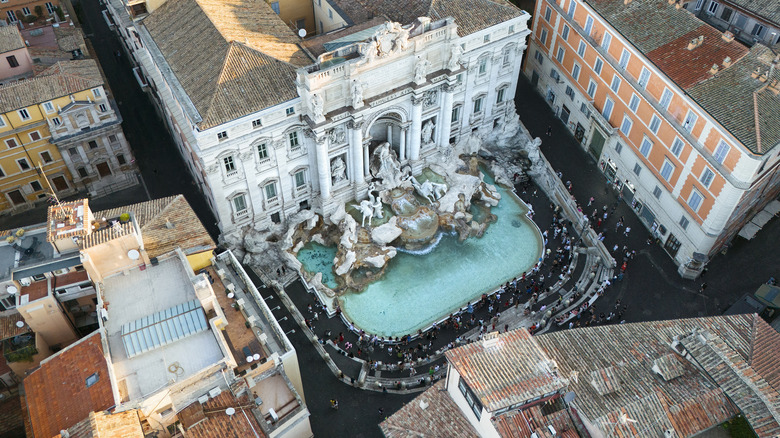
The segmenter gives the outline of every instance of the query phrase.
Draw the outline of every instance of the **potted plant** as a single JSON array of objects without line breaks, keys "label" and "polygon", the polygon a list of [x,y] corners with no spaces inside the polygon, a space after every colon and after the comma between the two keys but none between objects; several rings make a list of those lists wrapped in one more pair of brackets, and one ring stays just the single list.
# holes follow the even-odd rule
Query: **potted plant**
[{"label": "potted plant", "polygon": [[122,213],[119,218],[121,223],[126,223],[130,220],[130,216],[129,213]]},{"label": "potted plant", "polygon": [[22,227],[15,232],[16,237],[22,237],[25,233],[25,231]]}]

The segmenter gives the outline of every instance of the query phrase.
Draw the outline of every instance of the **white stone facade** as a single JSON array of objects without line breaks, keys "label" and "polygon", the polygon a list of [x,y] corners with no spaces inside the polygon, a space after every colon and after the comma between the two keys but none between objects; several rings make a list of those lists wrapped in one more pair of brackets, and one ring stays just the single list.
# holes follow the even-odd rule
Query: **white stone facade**
[{"label": "white stone facade", "polygon": [[[425,18],[403,27],[387,22],[368,43],[353,44],[319,56],[319,62],[298,70],[298,98],[199,132],[191,121],[192,105],[143,26],[136,26],[138,41],[126,41],[149,84],[154,84],[154,96],[182,154],[213,209],[222,233],[231,233],[248,225],[262,229],[306,207],[327,215],[339,204],[365,196],[368,177],[368,157],[378,143],[389,140],[402,165],[410,165],[416,173],[440,153],[447,153],[452,140],[472,134],[485,135],[515,116],[512,101],[526,43],[528,13],[522,13],[518,17],[460,38],[453,19],[431,22]],[[375,55],[365,55],[368,45],[372,45]],[[335,64],[327,60],[337,57],[344,60]]]}]

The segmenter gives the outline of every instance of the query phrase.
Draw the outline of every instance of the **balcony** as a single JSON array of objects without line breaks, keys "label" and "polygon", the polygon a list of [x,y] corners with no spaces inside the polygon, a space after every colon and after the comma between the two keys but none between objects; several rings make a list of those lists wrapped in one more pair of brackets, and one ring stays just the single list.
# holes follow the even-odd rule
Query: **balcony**
[{"label": "balcony", "polygon": [[34,356],[39,353],[36,345],[35,334],[31,333],[28,333],[10,338],[3,341],[3,354],[5,359],[8,363],[17,362],[34,362]]}]

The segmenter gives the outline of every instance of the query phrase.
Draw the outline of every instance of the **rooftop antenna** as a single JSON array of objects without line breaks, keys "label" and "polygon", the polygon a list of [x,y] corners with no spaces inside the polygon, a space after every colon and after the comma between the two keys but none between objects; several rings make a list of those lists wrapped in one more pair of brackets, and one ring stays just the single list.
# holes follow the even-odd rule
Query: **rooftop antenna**
[{"label": "rooftop antenna", "polygon": [[59,220],[63,220],[70,215],[65,211],[63,210],[61,201],[52,187],[44,170],[42,164],[38,161],[37,169],[42,175],[48,189],[49,194],[59,208],[57,209],[56,218]]}]

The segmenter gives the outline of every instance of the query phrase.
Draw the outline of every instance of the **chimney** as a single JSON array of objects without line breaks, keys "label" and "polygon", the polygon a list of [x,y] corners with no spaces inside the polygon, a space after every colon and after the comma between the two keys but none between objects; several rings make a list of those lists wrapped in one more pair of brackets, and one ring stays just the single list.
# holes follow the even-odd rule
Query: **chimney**
[{"label": "chimney", "polygon": [[682,9],[683,6],[679,2],[675,4],[675,7],[677,10]]},{"label": "chimney", "polygon": [[488,348],[496,346],[499,342],[499,332],[492,332],[485,334],[483,337],[483,348]]},{"label": "chimney", "polygon": [[625,0],[623,1],[624,5],[629,5],[627,4],[631,3],[632,0]]},{"label": "chimney", "polygon": [[751,77],[755,79],[756,77],[757,79],[760,74],[760,67],[756,67],[751,74]]},{"label": "chimney", "polygon": [[675,3],[677,1],[675,0],[668,0],[668,4],[670,4],[670,5]]},{"label": "chimney", "polygon": [[734,39],[734,35],[732,32],[728,31],[727,31],[722,34],[722,39],[727,42],[732,42]]},{"label": "chimney", "polygon": [[775,94],[776,96],[780,95],[780,85],[776,79],[771,82],[771,84],[766,88]]},{"label": "chimney", "polygon": [[168,229],[172,229],[176,226],[174,224],[167,219],[166,220],[165,227]]},{"label": "chimney", "polygon": [[718,64],[713,64],[710,70],[709,71],[710,74],[714,75],[719,71],[719,67]]},{"label": "chimney", "polygon": [[730,67],[732,63],[732,59],[731,58],[727,56],[723,61],[722,64],[724,68],[726,68]]},{"label": "chimney", "polygon": [[705,36],[699,36],[699,37],[691,39],[689,42],[687,49],[692,50],[698,47],[703,43],[704,37]]}]

